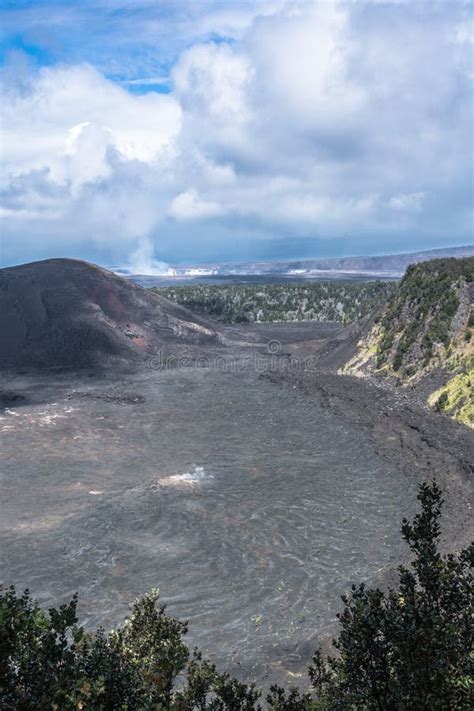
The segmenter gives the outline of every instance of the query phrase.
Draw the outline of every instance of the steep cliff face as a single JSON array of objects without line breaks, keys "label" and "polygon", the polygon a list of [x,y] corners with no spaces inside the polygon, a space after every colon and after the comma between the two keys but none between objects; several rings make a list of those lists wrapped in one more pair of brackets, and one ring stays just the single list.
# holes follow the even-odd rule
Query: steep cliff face
[{"label": "steep cliff face", "polygon": [[397,291],[389,300],[383,313],[369,332],[358,344],[356,353],[343,368],[342,372],[363,377],[389,378],[405,386],[414,386],[423,382],[425,392],[434,383],[428,397],[428,404],[474,427],[474,406],[473,397],[474,373],[474,258],[434,260],[409,267]]}]

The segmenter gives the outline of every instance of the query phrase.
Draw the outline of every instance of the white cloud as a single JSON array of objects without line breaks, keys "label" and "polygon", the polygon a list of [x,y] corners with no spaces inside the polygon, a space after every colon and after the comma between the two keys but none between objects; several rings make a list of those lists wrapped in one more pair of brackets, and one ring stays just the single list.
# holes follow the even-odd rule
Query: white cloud
[{"label": "white cloud", "polygon": [[340,222],[345,224],[347,220],[354,219],[369,215],[376,206],[376,196],[369,195],[354,199],[343,199],[323,197],[319,197],[312,195],[300,195],[291,197],[282,196],[276,205],[277,214],[288,222],[299,221],[313,225],[323,221],[329,225]]},{"label": "white cloud", "polygon": [[[153,257],[170,233],[185,235],[186,244],[218,229],[229,239],[237,222],[253,235],[282,232],[289,237],[301,235],[379,237],[401,230],[424,230],[426,234],[452,234],[457,241],[469,235],[471,165],[471,50],[465,12],[458,5],[445,14],[426,5],[420,10],[409,4],[291,2],[271,0],[257,4],[250,2],[229,3],[225,9],[212,3],[196,24],[196,40],[179,55],[168,77],[159,69],[143,78],[111,80],[89,65],[53,66],[30,75],[21,67],[21,82],[6,87],[3,112],[3,220],[10,243],[6,253],[14,255],[17,244],[48,238],[53,253],[58,244],[97,245],[114,253],[134,254],[135,265],[160,270]],[[168,81],[172,93],[131,93],[134,87],[144,88]],[[203,33],[222,33],[219,41],[202,41]],[[191,32],[188,15],[176,29]]]},{"label": "white cloud", "polygon": [[140,78],[124,80],[120,83],[130,86],[165,86],[169,84],[169,79],[165,76],[149,76]]},{"label": "white cloud", "polygon": [[243,155],[252,141],[251,135],[254,129],[255,119],[251,109],[249,97],[252,74],[249,57],[236,51],[226,44],[197,45],[184,52],[172,72],[175,93],[183,108],[183,130],[179,140],[183,153],[196,155],[198,151],[208,159],[218,163],[233,163],[232,157]]},{"label": "white cloud", "polygon": [[468,44],[474,44],[474,24],[471,17],[470,19],[459,23],[455,28],[454,39],[455,42],[461,44],[467,43]]},{"label": "white cloud", "polygon": [[348,11],[341,5],[334,3],[312,3],[303,5],[296,3],[284,12],[258,24],[249,39],[249,47],[255,62],[258,81],[258,93],[270,107],[277,107],[282,116],[294,122],[295,128],[310,130],[324,126],[345,125],[353,113],[360,110],[366,98],[366,89],[350,79],[348,69],[354,51],[348,29],[349,19]]},{"label": "white cloud", "polygon": [[235,39],[242,38],[258,17],[264,17],[273,15],[279,12],[286,4],[286,0],[259,0],[258,4],[253,1],[249,2],[244,2],[240,0],[234,6],[228,0],[223,8],[218,6],[202,16],[197,23],[197,31],[202,34],[215,34]]},{"label": "white cloud", "polygon": [[109,146],[113,146],[114,137],[111,130],[103,126],[98,126],[86,121],[76,125],[69,130],[64,146],[62,157],[54,164],[50,165],[50,174],[53,181],[60,183],[66,183],[70,184],[72,192],[76,192],[82,184],[110,176],[110,167],[107,160],[107,151]]},{"label": "white cloud", "polygon": [[195,46],[183,53],[173,72],[174,83],[176,92],[185,106],[197,106],[214,117],[223,119],[231,117],[240,122],[246,112],[246,86],[249,80],[250,68],[248,59],[244,56],[236,54],[227,44],[206,44]]},{"label": "white cloud", "polygon": [[152,93],[141,96],[133,95],[88,66],[45,68],[31,82],[26,92],[7,87],[3,114],[4,168],[2,175],[5,209],[3,215],[10,241],[17,238],[15,232],[22,232],[22,222],[38,219],[37,225],[24,228],[31,242],[37,234],[46,235],[55,250],[56,234],[71,244],[89,243],[127,249],[138,239],[150,233],[167,211],[163,201],[166,188],[160,174],[168,172],[181,126],[181,107],[175,98]]},{"label": "white cloud", "polygon": [[97,163],[96,176],[91,172],[86,178],[101,177],[106,174],[105,157],[92,158],[93,149],[103,154],[109,144],[124,158],[148,163],[157,160],[162,152],[171,146],[180,130],[181,110],[178,102],[172,97],[151,92],[141,96],[132,95],[114,82],[108,80],[89,65],[43,69],[32,81],[28,92],[17,92],[11,86],[6,93],[2,114],[3,124],[2,131],[4,140],[3,155],[7,172],[16,175],[35,169],[47,167],[51,169],[53,180],[57,169],[63,178],[60,165],[66,156],[77,153],[73,143],[80,141],[83,149],[89,144],[89,158]]},{"label": "white cloud", "polygon": [[188,190],[181,193],[174,198],[169,209],[169,215],[179,220],[190,220],[216,216],[222,214],[222,208],[215,202],[202,199],[195,190]]},{"label": "white cloud", "polygon": [[402,194],[394,196],[390,199],[388,204],[392,209],[400,211],[415,211],[417,212],[422,210],[425,195],[424,191],[414,192],[415,193]]}]

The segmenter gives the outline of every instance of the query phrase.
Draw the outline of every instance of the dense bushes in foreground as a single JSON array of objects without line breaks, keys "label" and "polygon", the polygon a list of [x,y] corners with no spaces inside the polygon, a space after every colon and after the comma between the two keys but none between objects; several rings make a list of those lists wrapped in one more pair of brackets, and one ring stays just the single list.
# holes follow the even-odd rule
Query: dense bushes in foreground
[{"label": "dense bushes in foreground", "polygon": [[45,613],[32,599],[28,591],[18,596],[13,588],[0,590],[0,709],[26,711],[39,709],[113,711],[117,710],[248,711],[267,707],[276,711],[356,710],[403,711],[472,709],[474,702],[472,615],[474,611],[472,587],[473,545],[457,555],[441,555],[438,545],[442,499],[437,484],[420,486],[421,509],[412,522],[402,521],[402,534],[414,557],[410,568],[400,567],[398,589],[386,593],[360,585],[343,598],[339,637],[334,641],[336,656],[325,659],[318,650],[309,665],[309,691],[273,687],[266,696],[253,686],[242,684],[227,674],[221,674],[197,652],[190,653],[183,640],[188,626],[166,614],[164,608],[157,605],[158,594],[154,590],[135,603],[125,623],[110,634],[101,629],[90,635],[77,625],[76,600]]}]

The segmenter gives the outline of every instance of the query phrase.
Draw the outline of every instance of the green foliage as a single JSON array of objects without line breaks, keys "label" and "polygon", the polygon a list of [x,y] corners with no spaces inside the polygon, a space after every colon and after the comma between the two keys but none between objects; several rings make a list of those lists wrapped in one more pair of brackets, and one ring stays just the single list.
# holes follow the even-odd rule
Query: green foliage
[{"label": "green foliage", "polygon": [[284,284],[255,286],[239,285],[200,285],[153,288],[160,294],[198,313],[207,315],[222,322],[233,323],[315,320],[348,323],[368,315],[395,291],[394,283],[376,281],[360,283],[342,282],[330,283]]},{"label": "green foliage", "polygon": [[13,588],[1,594],[0,602],[0,696],[3,708],[10,709],[70,708],[69,703],[75,701],[79,678],[76,667],[75,646],[80,640],[83,631],[76,629],[76,617],[77,597],[57,610],[51,610],[47,616],[31,598],[29,591],[25,591],[21,597],[17,597]]},{"label": "green foliage", "polygon": [[166,615],[164,606],[157,608],[158,590],[153,590],[142,598],[134,603],[132,613],[123,626],[111,634],[111,643],[120,653],[126,664],[136,669],[141,678],[143,688],[147,688],[148,702],[165,701],[168,705],[176,677],[185,668],[189,655],[188,650],[182,639],[187,630],[187,624]]},{"label": "green foliage", "polygon": [[430,363],[437,348],[441,345],[447,349],[450,345],[450,332],[453,319],[459,306],[458,289],[462,284],[474,282],[474,257],[461,259],[443,259],[433,260],[410,266],[395,293],[391,298],[381,324],[383,335],[378,347],[377,367],[381,367],[391,360],[394,371],[400,371],[409,362],[409,358],[415,345],[421,350],[421,364],[425,367]]},{"label": "green foliage", "polygon": [[13,587],[0,593],[0,708],[21,711],[56,709],[60,711],[72,709],[123,710],[170,708],[173,687],[178,675],[185,668],[189,654],[182,638],[187,628],[186,624],[166,615],[163,607],[156,607],[158,591],[152,591],[133,604],[132,612],[122,627],[107,635],[101,628],[93,636],[77,626],[77,597],[68,604],[44,613],[32,599],[27,590],[18,598]]},{"label": "green foliage", "polygon": [[0,706],[2,710],[29,711],[35,709],[114,711],[250,711],[264,707],[277,711],[465,711],[474,707],[473,600],[474,545],[456,555],[442,555],[439,550],[440,518],[443,501],[437,484],[420,486],[421,509],[412,522],[402,520],[402,534],[413,558],[410,567],[400,566],[398,590],[383,591],[355,585],[343,600],[343,611],[339,616],[341,631],[334,643],[336,656],[326,658],[317,650],[308,668],[311,685],[307,691],[272,686],[263,703],[261,693],[254,685],[246,685],[227,674],[222,674],[196,651],[191,656],[182,639],[188,626],[167,615],[163,607],[157,607],[157,590],[136,601],[124,625],[107,635],[102,629],[91,635],[76,625],[77,600],[45,614],[27,592],[17,597],[14,587],[0,592]]},{"label": "green foliage", "polygon": [[399,567],[399,590],[391,590],[386,594],[377,589],[368,589],[363,585],[353,586],[350,595],[343,599],[344,609],[340,616],[341,632],[335,644],[339,656],[325,662],[320,655],[316,657],[310,670],[316,691],[327,709],[439,710],[472,708],[474,701],[474,688],[472,647],[473,641],[472,617],[474,612],[472,588],[472,567],[474,560],[474,549],[472,545],[458,555],[442,556],[439,550],[440,525],[439,521],[442,504],[441,491],[435,483],[425,484],[420,487],[421,512],[416,515],[413,522],[403,521],[402,534],[413,556],[411,568]]},{"label": "green foliage", "polygon": [[447,392],[443,392],[439,397],[436,402],[435,406],[437,411],[440,412],[444,411],[449,400],[449,397]]},{"label": "green foliage", "polygon": [[457,372],[442,387],[431,394],[428,400],[429,404],[435,407],[438,412],[443,412],[455,417],[459,421],[471,427],[474,427],[474,356],[464,360],[462,360],[454,366]]},{"label": "green foliage", "polygon": [[200,711],[250,711],[260,708],[258,701],[262,693],[253,684],[247,685],[240,682],[227,673],[219,673],[214,664],[202,659],[201,655],[196,649],[187,668],[186,681],[184,688],[176,692],[172,708],[188,711],[196,709]]}]

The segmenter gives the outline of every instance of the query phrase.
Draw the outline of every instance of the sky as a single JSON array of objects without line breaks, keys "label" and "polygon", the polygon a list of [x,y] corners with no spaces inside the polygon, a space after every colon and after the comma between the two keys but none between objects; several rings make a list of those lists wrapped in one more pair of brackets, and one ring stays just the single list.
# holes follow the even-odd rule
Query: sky
[{"label": "sky", "polygon": [[143,273],[160,273],[170,264],[392,253],[473,243],[474,144],[473,133],[473,1],[456,0],[349,0],[345,2],[308,0],[3,0],[1,28],[1,207],[0,262],[1,266],[56,256],[83,258],[105,265],[125,265]]}]

